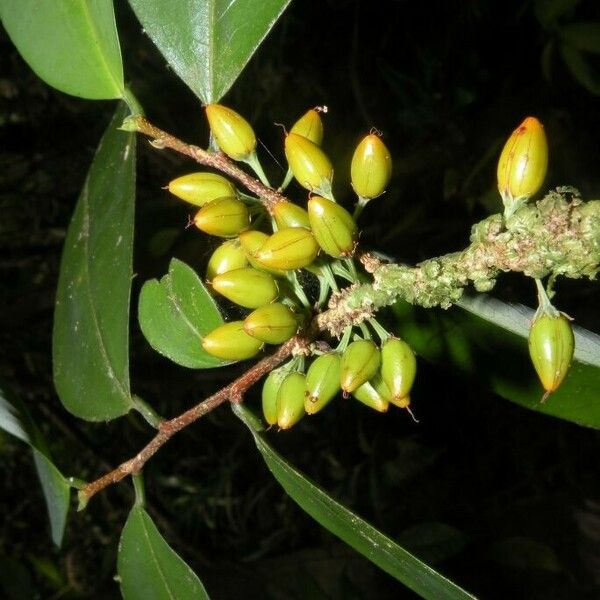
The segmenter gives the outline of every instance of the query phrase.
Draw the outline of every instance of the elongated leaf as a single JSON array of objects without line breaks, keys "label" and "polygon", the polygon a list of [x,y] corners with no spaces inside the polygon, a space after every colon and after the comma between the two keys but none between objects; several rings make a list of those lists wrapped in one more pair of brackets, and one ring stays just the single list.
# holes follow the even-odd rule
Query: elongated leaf
[{"label": "elongated leaf", "polygon": [[0,428],[28,444],[32,449],[36,468],[43,492],[50,520],[52,540],[57,546],[61,545],[69,507],[70,495],[70,484],[54,465],[41,434],[22,402],[15,398],[7,399],[5,391],[0,388]]},{"label": "elongated leaf", "polygon": [[152,280],[145,283],[140,294],[138,314],[141,329],[151,346],[158,352],[179,365],[197,369],[217,367],[226,363],[204,351],[201,344],[204,336],[218,326],[222,324],[223,320],[216,304],[193,269],[177,259],[173,259],[170,264],[168,273],[160,281]]},{"label": "elongated leaf", "polygon": [[9,35],[23,57],[40,78],[50,85],[66,93],[90,99],[109,99],[122,97],[124,88],[122,62],[114,15],[112,0],[0,0],[0,17]]},{"label": "elongated leaf", "polygon": [[117,130],[126,114],[126,107],[121,104],[101,141],[78,202],[66,237],[58,285],[53,336],[54,383],[64,407],[77,416],[94,421],[115,418],[127,412],[132,406],[129,385],[128,332],[132,261],[135,178],[135,139],[133,134]]},{"label": "elongated leaf", "polygon": [[600,386],[600,337],[575,325],[575,357],[569,374],[559,389],[544,402],[540,402],[543,391],[531,364],[528,352],[527,340],[530,322],[534,311],[523,306],[510,304],[482,295],[476,298],[463,297],[459,307],[453,307],[447,311],[418,309],[405,303],[398,303],[394,309],[399,321],[398,331],[420,355],[479,380],[503,397],[530,409],[595,428],[600,428],[600,404],[597,399]]},{"label": "elongated leaf", "polygon": [[473,596],[408,552],[372,526],[331,497],[291,465],[269,445],[262,424],[243,404],[232,404],[233,411],[247,426],[253,435],[257,447],[261,453],[268,467],[287,493],[297,504],[320,524],[382,569],[406,585],[424,598],[434,600],[473,599]]},{"label": "elongated leaf", "polygon": [[216,102],[224,96],[291,0],[188,0],[184,2],[174,2],[170,0],[129,0],[144,29],[179,76],[204,103]]},{"label": "elongated leaf", "polygon": [[122,533],[118,554],[118,571],[122,594],[125,600],[193,600],[210,599],[200,580],[187,564],[173,551],[161,535],[147,513],[139,506],[133,506]]}]

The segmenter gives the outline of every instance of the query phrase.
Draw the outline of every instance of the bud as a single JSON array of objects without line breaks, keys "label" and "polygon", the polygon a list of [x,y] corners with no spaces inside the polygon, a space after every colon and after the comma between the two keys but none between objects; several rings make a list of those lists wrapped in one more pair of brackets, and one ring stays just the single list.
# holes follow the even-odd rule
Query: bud
[{"label": "bud", "polygon": [[332,352],[317,357],[310,366],[306,375],[306,392],[304,405],[306,413],[310,415],[315,414],[321,410],[337,395],[340,390],[341,357],[338,353]]},{"label": "bud", "polygon": [[240,115],[231,109],[219,104],[211,104],[206,107],[206,114],[210,127],[211,131],[221,150],[231,158],[235,160],[242,160],[248,158],[249,155],[254,152],[256,145],[256,136],[250,124]]},{"label": "bud", "polygon": [[288,164],[294,176],[301,185],[310,191],[319,191],[330,192],[333,175],[333,168],[329,159],[324,153],[319,146],[303,136],[293,133],[289,133],[285,139],[285,153]]},{"label": "bud", "polygon": [[379,367],[380,361],[380,352],[376,345],[370,340],[358,340],[353,342],[347,347],[342,356],[341,365],[340,386],[345,393],[351,393],[374,376]]},{"label": "bud", "polygon": [[293,270],[310,265],[316,257],[319,249],[317,242],[311,232],[304,228],[293,227],[279,230],[269,237],[256,254],[255,257],[258,262],[266,267],[287,270]]},{"label": "bud", "polygon": [[250,335],[268,344],[280,344],[290,339],[296,333],[298,326],[298,321],[295,314],[286,306],[280,303],[272,303],[258,308],[248,315],[244,321],[244,330]]},{"label": "bud", "polygon": [[182,176],[171,181],[168,185],[169,192],[181,199],[185,201],[198,206],[202,206],[218,198],[225,197],[236,197],[236,188],[230,181],[218,174],[207,172],[198,172]]},{"label": "bud", "polygon": [[235,361],[248,359],[253,357],[259,352],[263,345],[261,341],[248,335],[243,329],[243,321],[232,321],[218,327],[205,336],[202,342],[202,345],[205,351],[214,356],[227,360]]},{"label": "bud", "polygon": [[568,372],[574,353],[574,336],[570,321],[564,314],[556,312],[556,314],[543,313],[535,318],[531,326],[529,336],[529,351],[532,362],[540,380],[546,392],[541,401],[546,399],[548,395],[558,389]]},{"label": "bud", "polygon": [[273,216],[279,229],[294,227],[302,227],[310,229],[310,224],[308,215],[306,210],[299,206],[289,201],[281,201],[274,205],[273,210]]},{"label": "bud", "polygon": [[212,201],[201,208],[196,214],[193,221],[195,226],[206,233],[220,237],[234,237],[249,226],[249,214],[246,206],[239,199],[232,197],[223,197]]},{"label": "bud", "polygon": [[350,213],[337,203],[319,196],[312,196],[308,203],[308,214],[312,231],[320,247],[329,255],[335,258],[343,257],[352,255],[355,245],[358,231],[356,224]]},{"label": "bud", "polygon": [[278,288],[277,284],[271,275],[263,271],[258,270],[251,267],[247,267],[226,272],[216,276],[212,281],[212,286],[214,290],[236,304],[248,308],[257,308],[270,303],[276,299],[278,294]]},{"label": "bud", "polygon": [[369,134],[356,147],[351,164],[351,179],[353,188],[360,197],[367,199],[375,198],[384,192],[391,178],[392,163],[389,151],[380,138],[374,134]]},{"label": "bud", "polygon": [[280,386],[277,398],[277,423],[280,428],[285,430],[290,428],[298,422],[304,415],[305,376],[301,373],[297,372],[292,372],[287,375]]},{"label": "bud", "polygon": [[281,384],[288,373],[286,367],[272,370],[264,382],[262,390],[262,410],[266,421],[269,425],[273,425],[277,423],[277,398]]},{"label": "bud", "polygon": [[290,133],[297,134],[306,138],[317,145],[321,144],[323,136],[323,124],[319,113],[316,109],[311,109],[304,114],[291,128]]},{"label": "bud", "polygon": [[397,338],[388,338],[383,344],[381,352],[381,376],[391,395],[394,400],[399,400],[405,397],[410,393],[416,374],[416,360],[413,352],[409,345],[404,341]]},{"label": "bud", "polygon": [[389,407],[389,403],[369,380],[367,381],[352,392],[352,396],[367,406],[379,412],[386,412]]},{"label": "bud", "polygon": [[505,216],[509,217],[526,199],[534,195],[542,185],[547,171],[548,155],[547,141],[542,124],[534,117],[527,117],[512,134],[506,143],[499,158],[497,171],[498,187],[505,206]]},{"label": "bud", "polygon": [[216,248],[212,254],[208,262],[206,276],[207,280],[211,281],[215,276],[232,270],[246,267],[248,263],[246,256],[237,239],[226,241]]}]

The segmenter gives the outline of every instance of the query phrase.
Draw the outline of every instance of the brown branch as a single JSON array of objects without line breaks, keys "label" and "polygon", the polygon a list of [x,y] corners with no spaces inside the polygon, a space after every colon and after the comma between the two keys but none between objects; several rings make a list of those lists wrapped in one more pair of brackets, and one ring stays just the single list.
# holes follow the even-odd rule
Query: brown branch
[{"label": "brown branch", "polygon": [[175,418],[161,422],[158,433],[150,441],[136,456],[124,462],[108,473],[84,486],[79,492],[79,510],[83,509],[94,495],[109,486],[120,481],[130,475],[137,474],[151,457],[172,437],[178,432],[227,401],[242,402],[244,393],[262,377],[276,367],[294,352],[301,351],[306,347],[308,341],[299,335],[284,344],[273,354],[260,361],[231,383],[190,409]]},{"label": "brown branch", "polygon": [[194,145],[188,144],[155,126],[140,115],[126,120],[122,128],[128,131],[136,131],[153,139],[152,144],[158,148],[168,148],[190,157],[200,164],[214,168],[240,182],[243,186],[261,199],[270,214],[274,205],[288,199],[275,190],[263,184],[257,179],[251,176],[241,169],[222,152],[213,153]]}]

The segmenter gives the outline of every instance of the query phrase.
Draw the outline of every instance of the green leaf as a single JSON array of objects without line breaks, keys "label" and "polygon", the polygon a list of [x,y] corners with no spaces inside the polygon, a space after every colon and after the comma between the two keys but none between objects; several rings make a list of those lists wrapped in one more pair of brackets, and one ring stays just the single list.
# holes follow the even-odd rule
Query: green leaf
[{"label": "green leaf", "polygon": [[575,356],[570,372],[560,388],[543,403],[539,402],[543,391],[530,361],[527,342],[529,327],[534,311],[521,305],[505,303],[485,295],[462,298],[458,306],[445,311],[420,309],[403,302],[395,304],[394,311],[398,320],[398,333],[422,356],[480,381],[501,396],[529,409],[572,421],[585,426],[600,428],[600,405],[597,400],[600,383],[600,336],[574,325],[575,343]]},{"label": "green leaf", "polygon": [[205,104],[219,101],[230,88],[262,41],[291,0],[261,0],[257,2],[246,0],[188,0],[184,2],[174,2],[170,0],[128,0],[144,29],[178,75]]},{"label": "green leaf", "polygon": [[249,409],[241,404],[232,404],[233,411],[247,426],[253,435],[257,447],[274,476],[288,494],[297,504],[320,524],[382,569],[403,583],[425,599],[437,600],[470,599],[474,597],[414,556],[331,497],[291,465],[269,445],[262,425]]},{"label": "green leaf", "polygon": [[112,419],[128,412],[132,406],[129,384],[128,336],[130,291],[131,286],[135,185],[135,135],[117,130],[126,114],[126,106],[121,104],[102,138],[76,207],[65,241],[59,278],[54,323],[53,343],[54,381],[61,400],[65,407],[76,416],[93,421]]},{"label": "green leaf", "polygon": [[174,362],[185,367],[201,369],[221,366],[227,363],[205,352],[202,347],[202,338],[224,322],[215,302],[193,269],[176,258],[170,262],[169,273],[160,280],[148,280],[143,286],[139,297],[138,318],[143,334],[154,349]]},{"label": "green leaf", "polygon": [[70,500],[70,484],[54,465],[42,436],[22,402],[12,396],[9,402],[5,391],[0,387],[0,428],[26,443],[32,448],[36,469],[42,488],[50,520],[52,541],[60,547],[63,537]]},{"label": "green leaf", "polygon": [[510,567],[521,569],[530,569],[542,570],[556,573],[561,571],[562,567],[558,558],[553,549],[546,545],[529,538],[523,537],[512,537],[497,542],[491,546],[488,553],[493,560]]},{"label": "green leaf", "polygon": [[116,27],[112,0],[54,0],[50,1],[28,0],[0,0],[0,17],[11,39],[25,60],[39,77],[52,86],[66,93],[90,99],[109,99],[122,97],[124,92],[122,59]]},{"label": "green leaf", "polygon": [[585,88],[591,93],[595,95],[600,95],[600,78],[586,58],[582,53],[570,44],[564,43],[560,47],[561,55],[564,62],[570,72],[580,85]]},{"label": "green leaf", "polygon": [[578,22],[565,25],[560,29],[559,34],[562,40],[578,50],[593,53],[600,53],[600,22]]},{"label": "green leaf", "polygon": [[125,600],[189,600],[210,599],[200,580],[187,564],[171,549],[159,532],[149,516],[141,506],[134,506],[123,529],[118,552],[118,572],[122,594]]}]

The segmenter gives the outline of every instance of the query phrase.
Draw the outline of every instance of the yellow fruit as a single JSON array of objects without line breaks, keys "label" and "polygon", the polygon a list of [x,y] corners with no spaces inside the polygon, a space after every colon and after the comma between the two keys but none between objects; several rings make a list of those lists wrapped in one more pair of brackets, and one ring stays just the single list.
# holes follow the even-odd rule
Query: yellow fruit
[{"label": "yellow fruit", "polygon": [[236,304],[248,308],[257,308],[276,300],[278,293],[278,287],[273,277],[268,273],[250,267],[246,267],[225,272],[214,277],[212,281],[212,286],[214,290]]},{"label": "yellow fruit", "polygon": [[214,200],[203,206],[195,215],[193,221],[195,226],[199,229],[211,235],[222,237],[234,237],[249,226],[249,215],[247,207],[239,200],[233,197],[222,197]]},{"label": "yellow fruit", "polygon": [[498,187],[503,199],[511,200],[531,197],[539,190],[543,183],[547,171],[548,155],[548,148],[543,126],[535,117],[527,117],[514,131],[506,143],[499,158],[497,170]]},{"label": "yellow fruit", "polygon": [[323,124],[319,113],[316,109],[311,109],[304,114],[291,128],[290,133],[301,135],[315,144],[320,145],[323,137]]},{"label": "yellow fruit", "polygon": [[242,160],[247,158],[256,149],[256,136],[251,126],[243,117],[233,110],[222,105],[216,104],[211,104],[206,107],[206,114],[210,127],[211,131],[221,150],[231,158],[235,160]]},{"label": "yellow fruit", "polygon": [[333,177],[333,168],[329,159],[319,146],[302,136],[294,133],[291,133],[286,136],[285,143],[285,153],[288,164],[294,176],[301,185],[310,191],[330,190]]},{"label": "yellow fruit", "polygon": [[351,164],[351,179],[354,190],[361,198],[371,199],[381,195],[385,190],[390,180],[392,171],[392,163],[389,151],[378,135],[370,134],[365,137],[358,145],[354,153]]},{"label": "yellow fruit", "polygon": [[351,215],[341,205],[320,196],[312,196],[308,203],[308,214],[312,231],[319,245],[324,252],[335,258],[351,256],[354,250],[358,233],[357,225]]},{"label": "yellow fruit", "polygon": [[230,181],[218,174],[207,172],[198,172],[182,176],[171,181],[168,186],[169,192],[185,201],[198,206],[203,206],[209,202],[221,197],[236,197],[236,188]]},{"label": "yellow fruit", "polygon": [[549,394],[557,390],[567,375],[573,358],[575,341],[571,324],[568,318],[561,313],[555,314],[543,314],[535,319],[531,325],[529,337],[529,350],[531,359],[540,380],[546,392],[543,399]]},{"label": "yellow fruit", "polygon": [[247,334],[244,330],[242,321],[232,321],[218,327],[205,336],[202,342],[203,349],[210,354],[226,360],[230,360],[235,361],[248,359],[253,357],[259,352],[263,345],[261,341]]},{"label": "yellow fruit", "polygon": [[256,260],[261,264],[269,268],[292,270],[305,267],[311,264],[317,255],[319,247],[314,237],[310,231],[304,228],[293,227],[279,230],[268,238],[255,255]]},{"label": "yellow fruit", "polygon": [[292,338],[298,327],[298,321],[296,316],[286,305],[279,303],[273,303],[258,308],[248,315],[244,321],[244,330],[250,335],[266,343],[273,344],[280,344]]},{"label": "yellow fruit", "polygon": [[208,262],[206,277],[209,282],[217,275],[236,269],[246,267],[248,262],[244,252],[238,240],[236,239],[226,241],[215,249]]}]

